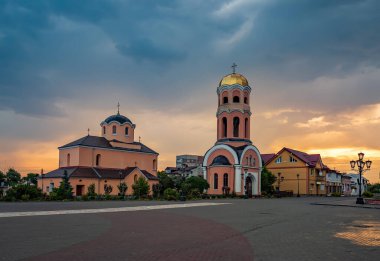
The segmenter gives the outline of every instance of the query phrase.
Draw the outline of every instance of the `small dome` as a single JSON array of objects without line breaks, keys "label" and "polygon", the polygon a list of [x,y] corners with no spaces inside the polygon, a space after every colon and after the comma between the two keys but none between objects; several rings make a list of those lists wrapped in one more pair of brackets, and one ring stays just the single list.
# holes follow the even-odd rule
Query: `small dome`
[{"label": "small dome", "polygon": [[219,156],[218,156],[213,160],[211,165],[231,165],[229,161],[225,156],[221,155]]},{"label": "small dome", "polygon": [[219,86],[226,85],[231,85],[238,84],[242,86],[248,86],[248,80],[242,75],[237,73],[234,73],[224,76],[220,82]]},{"label": "small dome", "polygon": [[109,124],[111,122],[115,121],[121,124],[128,123],[132,124],[131,120],[128,118],[122,115],[118,114],[110,116],[103,121],[103,123],[105,123]]}]

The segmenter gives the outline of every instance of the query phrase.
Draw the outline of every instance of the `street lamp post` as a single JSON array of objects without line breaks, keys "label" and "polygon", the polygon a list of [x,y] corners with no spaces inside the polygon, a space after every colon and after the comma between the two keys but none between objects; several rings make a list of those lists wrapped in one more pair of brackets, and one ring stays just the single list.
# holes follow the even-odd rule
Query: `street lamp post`
[{"label": "street lamp post", "polygon": [[[351,160],[350,163],[351,167],[354,171],[355,167],[356,164],[359,172],[359,178],[358,182],[359,188],[359,196],[356,201],[356,204],[364,204],[364,201],[362,197],[362,190],[361,192],[362,184],[362,175],[363,171],[368,170],[370,169],[372,162],[371,160],[364,161],[364,153],[360,152],[358,155],[359,159],[355,161],[356,160]],[[366,169],[363,168],[367,167],[366,168]]]},{"label": "street lamp post", "polygon": [[297,174],[298,190],[297,195],[297,197],[300,197],[299,190],[299,174]]},{"label": "street lamp post", "polygon": [[119,196],[122,196],[121,190],[122,190],[121,184],[122,182],[121,183],[122,179],[122,173],[123,172],[119,171]]}]

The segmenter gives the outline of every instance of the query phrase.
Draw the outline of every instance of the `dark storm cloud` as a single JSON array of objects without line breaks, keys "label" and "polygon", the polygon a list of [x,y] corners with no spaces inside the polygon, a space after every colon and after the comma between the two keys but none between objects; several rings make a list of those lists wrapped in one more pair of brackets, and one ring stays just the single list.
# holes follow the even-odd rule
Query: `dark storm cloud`
[{"label": "dark storm cloud", "polygon": [[[252,70],[274,78],[290,79],[294,81],[308,81],[321,76],[340,76],[349,74],[361,67],[379,67],[380,55],[380,32],[379,4],[377,0],[357,1],[236,1],[229,7],[224,5],[232,1],[54,1],[0,1],[0,110],[13,110],[18,113],[37,116],[54,116],[62,113],[56,105],[63,99],[75,99],[84,100],[88,92],[94,91],[101,85],[123,86],[127,83],[134,87],[136,92],[153,99],[152,106],[167,106],[168,100],[174,98],[179,103],[188,98],[187,94],[204,88],[204,84],[227,72],[228,64],[235,61],[248,71]],[[371,83],[361,88],[375,93],[377,87]],[[377,99],[373,95],[367,100],[363,99],[363,103]],[[124,87],[124,93],[131,87]]]}]

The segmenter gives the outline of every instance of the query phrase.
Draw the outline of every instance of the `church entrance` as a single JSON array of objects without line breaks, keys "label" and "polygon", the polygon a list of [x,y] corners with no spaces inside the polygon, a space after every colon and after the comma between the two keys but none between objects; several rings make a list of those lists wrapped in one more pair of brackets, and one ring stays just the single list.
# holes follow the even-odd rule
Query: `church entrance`
[{"label": "church entrance", "polygon": [[77,185],[76,188],[76,196],[82,196],[83,195],[83,191],[84,185]]},{"label": "church entrance", "polygon": [[247,177],[246,180],[246,186],[245,184],[246,191],[246,195],[250,198],[252,198],[252,179],[251,177]]}]

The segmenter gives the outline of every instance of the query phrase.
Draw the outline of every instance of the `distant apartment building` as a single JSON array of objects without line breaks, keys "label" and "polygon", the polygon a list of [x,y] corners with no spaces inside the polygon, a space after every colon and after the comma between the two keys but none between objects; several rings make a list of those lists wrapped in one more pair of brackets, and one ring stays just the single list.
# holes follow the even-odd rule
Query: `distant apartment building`
[{"label": "distant apartment building", "polygon": [[189,155],[185,154],[187,155],[180,155],[176,156],[176,167],[168,167],[165,169],[165,173],[169,175],[186,177],[195,176],[203,176],[202,168],[203,156],[193,155]]},{"label": "distant apartment building", "polygon": [[297,194],[299,188],[299,195],[326,195],[326,173],[328,168],[323,163],[320,154],[307,154],[307,153],[284,147],[279,152],[270,154],[262,154],[261,157],[263,161],[263,165],[276,176],[277,180],[274,184],[276,191],[283,191],[292,192],[293,194]]},{"label": "distant apartment building", "polygon": [[204,158],[203,156],[193,155],[189,155],[185,154],[187,155],[177,155],[176,158],[176,168],[177,168],[196,167],[202,165],[203,159]]}]

